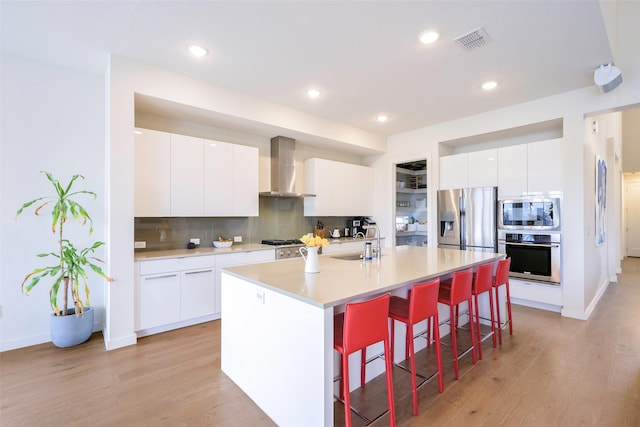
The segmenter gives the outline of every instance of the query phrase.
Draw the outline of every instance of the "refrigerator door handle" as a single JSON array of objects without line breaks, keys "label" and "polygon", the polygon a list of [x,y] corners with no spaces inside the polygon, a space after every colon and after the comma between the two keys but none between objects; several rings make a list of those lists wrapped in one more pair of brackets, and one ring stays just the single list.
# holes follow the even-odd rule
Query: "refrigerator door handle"
[{"label": "refrigerator door handle", "polygon": [[466,214],[465,197],[460,197],[458,202],[459,208],[459,221],[460,227],[459,225],[460,235],[460,250],[466,250]]}]

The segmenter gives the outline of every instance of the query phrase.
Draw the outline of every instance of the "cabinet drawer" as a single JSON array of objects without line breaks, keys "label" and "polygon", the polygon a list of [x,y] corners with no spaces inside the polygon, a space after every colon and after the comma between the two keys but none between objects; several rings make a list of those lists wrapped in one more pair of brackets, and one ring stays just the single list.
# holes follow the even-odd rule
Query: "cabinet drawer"
[{"label": "cabinet drawer", "polygon": [[197,256],[177,258],[163,259],[156,260],[140,261],[139,274],[142,275],[159,274],[163,273],[204,268],[210,268],[215,267],[215,255],[209,255],[207,256]]},{"label": "cabinet drawer", "polygon": [[548,285],[540,283],[521,280],[510,278],[509,283],[511,297],[530,301],[559,306],[562,306],[562,290],[560,286],[552,285]]}]

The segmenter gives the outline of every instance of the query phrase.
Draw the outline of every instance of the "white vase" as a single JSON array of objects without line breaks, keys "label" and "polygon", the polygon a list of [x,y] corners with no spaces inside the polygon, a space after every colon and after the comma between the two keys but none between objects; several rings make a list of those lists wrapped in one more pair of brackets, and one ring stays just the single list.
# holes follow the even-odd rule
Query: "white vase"
[{"label": "white vase", "polygon": [[320,271],[319,266],[319,258],[318,253],[319,247],[303,247],[299,249],[299,251],[305,261],[305,273],[317,273]]}]

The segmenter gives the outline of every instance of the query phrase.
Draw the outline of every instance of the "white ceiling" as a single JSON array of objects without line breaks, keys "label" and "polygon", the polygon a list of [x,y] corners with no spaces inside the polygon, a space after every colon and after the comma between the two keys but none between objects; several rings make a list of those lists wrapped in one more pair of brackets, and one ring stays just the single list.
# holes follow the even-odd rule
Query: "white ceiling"
[{"label": "white ceiling", "polygon": [[[591,85],[593,69],[613,60],[598,0],[550,1],[241,1],[1,1],[1,50],[13,54],[103,74],[109,52],[200,79],[237,92],[381,134],[389,135]],[[482,26],[492,39],[486,46],[467,53],[453,39]],[[199,60],[187,55],[185,46],[193,41],[208,47],[211,55]],[[442,34],[438,43],[428,46],[418,43],[420,32],[435,28]],[[484,93],[479,85],[490,78],[501,84],[494,92]],[[312,85],[323,91],[320,99],[309,100],[304,93]],[[389,115],[389,122],[382,124],[374,121],[380,112]]]}]

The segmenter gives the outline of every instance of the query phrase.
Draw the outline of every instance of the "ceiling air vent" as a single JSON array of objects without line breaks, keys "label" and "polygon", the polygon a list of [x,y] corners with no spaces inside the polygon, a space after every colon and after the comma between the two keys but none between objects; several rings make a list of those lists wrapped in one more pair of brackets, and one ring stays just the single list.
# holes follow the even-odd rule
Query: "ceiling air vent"
[{"label": "ceiling air vent", "polygon": [[491,41],[491,39],[485,29],[480,27],[454,39],[463,49],[467,51],[471,51],[481,47]]}]

